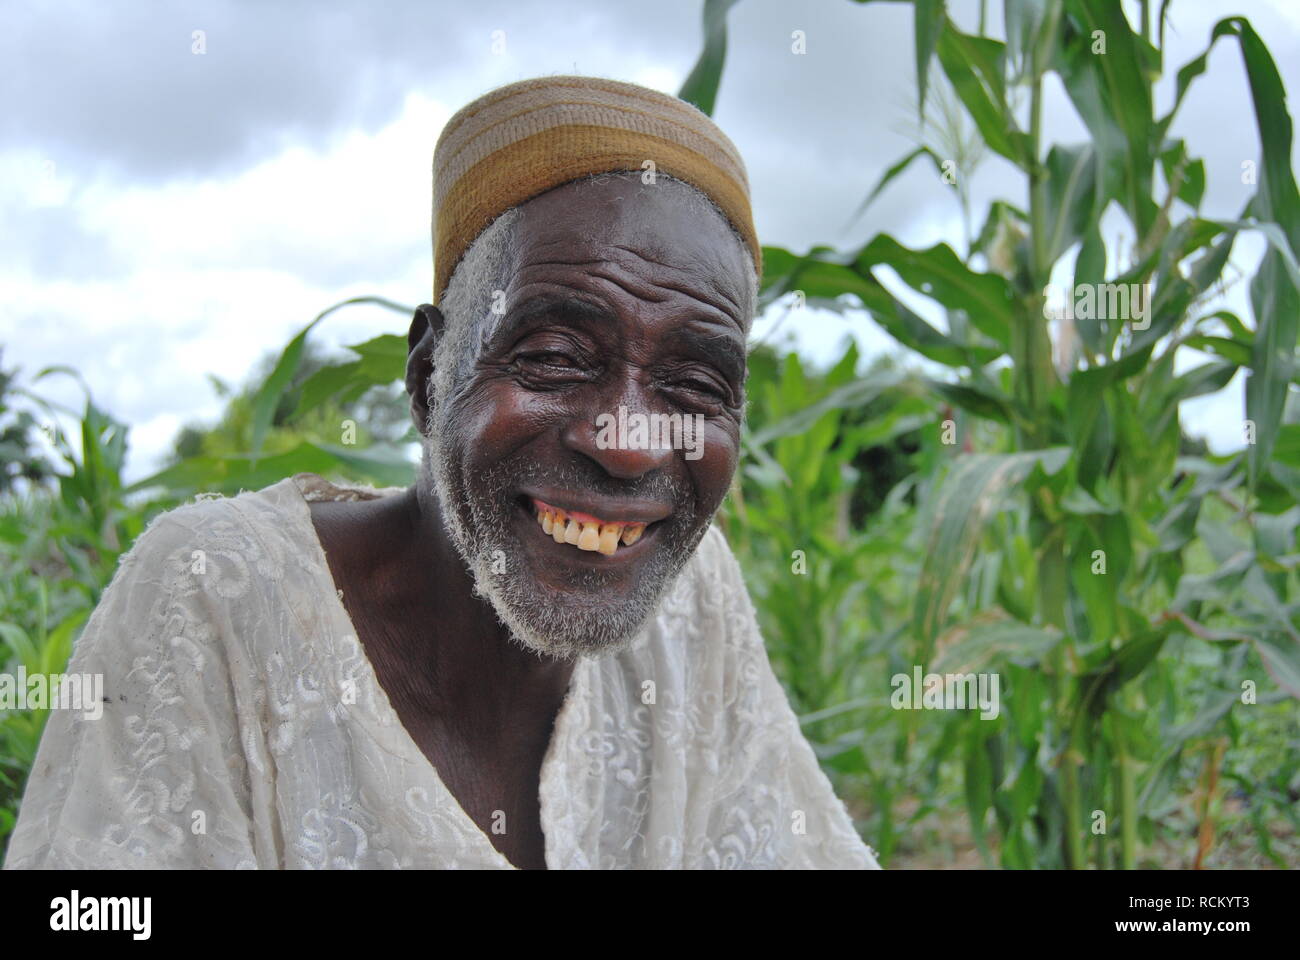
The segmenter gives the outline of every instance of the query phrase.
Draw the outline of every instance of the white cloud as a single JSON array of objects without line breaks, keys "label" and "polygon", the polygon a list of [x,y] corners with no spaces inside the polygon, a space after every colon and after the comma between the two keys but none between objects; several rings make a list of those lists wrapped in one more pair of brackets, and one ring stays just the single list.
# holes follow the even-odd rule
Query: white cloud
[{"label": "white cloud", "polygon": [[[228,181],[176,182],[154,188],[96,183],[77,188],[55,177],[39,201],[72,203],[87,231],[102,234],[130,271],[111,280],[47,279],[24,270],[0,269],[0,339],[7,345],[6,362],[32,369],[53,362],[68,362],[83,373],[98,403],[132,426],[130,475],[137,478],[155,467],[184,420],[215,415],[221,407],[206,376],[211,373],[231,383],[244,381],[255,358],[282,345],[322,309],[346,297],[378,292],[401,302],[426,302],[432,271],[428,238],[433,144],[452,109],[418,95],[411,95],[396,121],[371,136],[350,132],[322,154],[292,147]],[[407,321],[390,312],[356,308],[324,321],[319,338],[329,344],[356,342],[384,332],[403,332]],[[46,177],[38,157],[11,155],[0,158],[0,167]],[[76,388],[70,383],[51,387],[64,402],[80,405]]]}]

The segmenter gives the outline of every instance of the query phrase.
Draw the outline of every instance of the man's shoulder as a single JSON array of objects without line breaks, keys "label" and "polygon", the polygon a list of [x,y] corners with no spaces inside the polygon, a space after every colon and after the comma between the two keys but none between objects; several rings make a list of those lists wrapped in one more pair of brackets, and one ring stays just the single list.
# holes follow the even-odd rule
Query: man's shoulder
[{"label": "man's shoulder", "polygon": [[257,491],[245,491],[231,497],[207,493],[156,515],[120,559],[108,590],[134,592],[142,587],[178,598],[204,593],[215,599],[238,600],[254,590],[270,588],[291,567],[303,564],[306,551],[304,524],[306,505],[292,500],[296,493],[285,486],[293,481],[287,479]]},{"label": "man's shoulder", "polygon": [[[283,482],[232,497],[204,495],[156,515],[123,555],[74,649],[81,657],[96,656],[128,665],[140,657],[167,658],[183,654],[197,658],[230,647],[252,652],[261,640],[268,613],[291,607],[295,612],[311,609],[314,598],[305,595],[314,578],[314,557],[303,547],[303,517],[296,515]],[[305,515],[306,507],[300,501],[296,510]]]},{"label": "man's shoulder", "polygon": [[301,504],[296,512],[286,486],[292,480],[285,480],[256,491],[242,491],[233,498],[214,493],[200,493],[194,499],[155,515],[122,558],[123,564],[145,560],[162,561],[186,546],[200,550],[204,543],[210,544],[250,535],[280,539],[293,536],[300,528],[300,512],[306,508]]}]

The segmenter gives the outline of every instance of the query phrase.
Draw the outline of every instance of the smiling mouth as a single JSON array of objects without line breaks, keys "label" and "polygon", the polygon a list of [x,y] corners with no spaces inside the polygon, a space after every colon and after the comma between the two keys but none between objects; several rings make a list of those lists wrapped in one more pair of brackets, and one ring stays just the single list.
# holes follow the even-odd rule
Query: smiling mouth
[{"label": "smiling mouth", "polygon": [[559,508],[533,497],[527,497],[526,501],[543,533],[552,537],[557,544],[568,544],[582,551],[599,553],[609,557],[637,543],[649,527],[658,522],[650,520],[607,520],[585,512]]}]

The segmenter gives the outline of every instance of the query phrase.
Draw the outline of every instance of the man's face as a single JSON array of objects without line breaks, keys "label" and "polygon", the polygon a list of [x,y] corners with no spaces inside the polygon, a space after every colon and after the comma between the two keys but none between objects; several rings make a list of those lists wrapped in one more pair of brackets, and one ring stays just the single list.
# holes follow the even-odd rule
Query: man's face
[{"label": "man's face", "polygon": [[[451,532],[478,585],[517,639],[541,653],[557,656],[609,653],[633,639],[696,547],[728,489],[737,464],[744,395],[747,302],[745,251],[719,216],[690,205],[678,190],[642,184],[636,176],[566,184],[522,206],[517,265],[504,290],[503,313],[468,379],[431,413],[433,469]],[[647,447],[658,428],[660,445]]]}]

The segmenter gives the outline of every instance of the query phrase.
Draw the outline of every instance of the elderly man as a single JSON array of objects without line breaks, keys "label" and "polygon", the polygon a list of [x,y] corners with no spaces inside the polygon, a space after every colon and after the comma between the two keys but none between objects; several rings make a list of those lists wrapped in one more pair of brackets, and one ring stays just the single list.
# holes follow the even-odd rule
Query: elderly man
[{"label": "elderly man", "polygon": [[710,525],[736,470],[744,405],[745,351],[760,264],[743,165],[731,141],[703,114],[678,99],[629,84],[576,76],[517,82],[488,94],[451,118],[434,152],[434,299],[412,321],[406,382],[425,447],[419,481],[408,490],[348,489],[307,473],[232,499],[203,499],[160,516],[130,551],[76,646],[71,670],[105,675],[103,717],[54,713],[41,745],[9,852],[8,867],[653,867],[876,867],[809,747],[768,662],[741,574],[721,533]]}]

